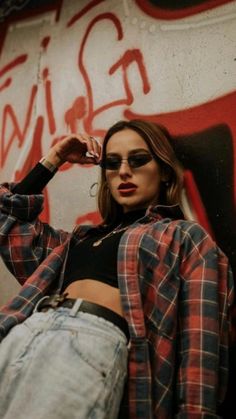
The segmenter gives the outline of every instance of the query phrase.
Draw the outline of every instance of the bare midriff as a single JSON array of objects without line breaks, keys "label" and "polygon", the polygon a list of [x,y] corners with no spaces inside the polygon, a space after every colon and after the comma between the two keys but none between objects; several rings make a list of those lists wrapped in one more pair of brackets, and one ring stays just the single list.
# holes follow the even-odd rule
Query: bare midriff
[{"label": "bare midriff", "polygon": [[64,292],[68,294],[67,297],[76,299],[81,298],[87,301],[99,304],[112,310],[122,316],[123,316],[119,289],[111,286],[102,282],[87,278],[81,280],[75,281],[68,286]]}]

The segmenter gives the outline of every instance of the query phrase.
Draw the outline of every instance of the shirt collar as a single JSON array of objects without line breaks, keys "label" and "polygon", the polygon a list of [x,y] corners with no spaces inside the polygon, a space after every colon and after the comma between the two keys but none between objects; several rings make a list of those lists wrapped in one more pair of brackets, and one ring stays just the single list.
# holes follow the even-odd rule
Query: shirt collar
[{"label": "shirt collar", "polygon": [[179,205],[177,204],[175,205],[163,205],[149,206],[147,210],[145,215],[152,218],[156,219],[169,218],[177,220],[178,219],[183,219],[185,218],[183,213]]}]

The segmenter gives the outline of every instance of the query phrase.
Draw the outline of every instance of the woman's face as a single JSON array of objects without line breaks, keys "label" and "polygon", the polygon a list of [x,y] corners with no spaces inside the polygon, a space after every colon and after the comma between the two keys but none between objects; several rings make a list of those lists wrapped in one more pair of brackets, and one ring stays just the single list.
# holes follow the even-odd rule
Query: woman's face
[{"label": "woman's face", "polygon": [[[106,177],[110,191],[115,201],[123,207],[124,212],[145,208],[149,205],[157,202],[161,178],[159,164],[151,156],[150,151],[146,143],[139,134],[131,129],[125,129],[112,135],[108,141],[106,148],[106,159],[112,162],[122,159],[120,166],[114,170],[106,168]],[[130,165],[127,159],[136,155],[138,159],[143,164],[141,166],[132,168],[132,160]]]}]

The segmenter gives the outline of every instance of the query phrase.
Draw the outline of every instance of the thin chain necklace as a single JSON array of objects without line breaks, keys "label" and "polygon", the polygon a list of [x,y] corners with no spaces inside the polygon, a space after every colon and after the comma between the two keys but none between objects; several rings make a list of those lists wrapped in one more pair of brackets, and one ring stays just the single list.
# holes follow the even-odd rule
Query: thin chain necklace
[{"label": "thin chain necklace", "polygon": [[125,230],[130,226],[128,224],[126,227],[120,228],[122,224],[122,223],[120,224],[113,230],[107,234],[96,241],[92,244],[93,247],[97,247],[101,245],[103,241],[104,240],[109,237],[117,233],[121,232]]}]

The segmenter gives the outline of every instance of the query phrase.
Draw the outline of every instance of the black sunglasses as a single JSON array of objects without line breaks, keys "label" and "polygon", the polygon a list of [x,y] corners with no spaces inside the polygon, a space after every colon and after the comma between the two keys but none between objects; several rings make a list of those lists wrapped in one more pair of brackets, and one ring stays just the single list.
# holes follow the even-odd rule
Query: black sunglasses
[{"label": "black sunglasses", "polygon": [[143,153],[145,154],[137,154],[129,156],[126,160],[118,156],[109,156],[102,160],[100,164],[102,168],[106,169],[107,170],[119,170],[120,167],[123,161],[127,161],[129,166],[133,169],[136,168],[140,167],[146,164],[152,160],[153,156],[152,155],[148,153]]}]

